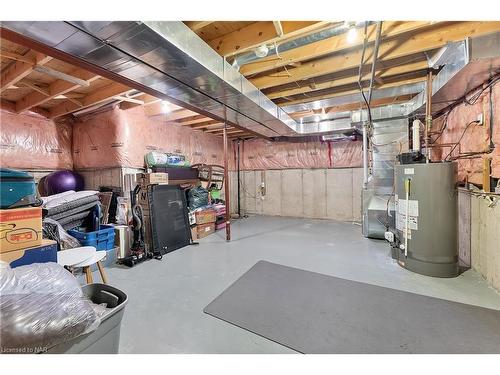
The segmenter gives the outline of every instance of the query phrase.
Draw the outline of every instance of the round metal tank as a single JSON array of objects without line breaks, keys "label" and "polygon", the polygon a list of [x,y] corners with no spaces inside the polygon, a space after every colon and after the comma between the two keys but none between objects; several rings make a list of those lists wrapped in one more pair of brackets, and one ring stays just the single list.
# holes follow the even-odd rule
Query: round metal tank
[{"label": "round metal tank", "polygon": [[[406,225],[408,222],[408,234],[406,254],[403,248],[397,254],[399,264],[404,267],[414,272],[430,276],[441,277],[453,277],[458,275],[458,243],[457,239],[458,219],[458,205],[456,183],[457,166],[455,162],[445,162],[441,163],[395,165],[395,179],[396,221],[397,233],[402,245],[405,244]],[[409,197],[407,205],[406,198],[406,187],[409,187]],[[407,207],[409,215],[407,220],[406,213]]]}]

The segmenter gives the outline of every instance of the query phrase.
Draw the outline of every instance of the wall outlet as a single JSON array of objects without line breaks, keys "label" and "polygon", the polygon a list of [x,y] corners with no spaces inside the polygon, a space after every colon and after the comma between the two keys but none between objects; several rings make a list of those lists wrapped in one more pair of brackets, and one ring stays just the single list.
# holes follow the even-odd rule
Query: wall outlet
[{"label": "wall outlet", "polygon": [[478,125],[483,125],[484,123],[484,118],[483,113],[479,113],[481,114],[478,114],[477,119]]}]

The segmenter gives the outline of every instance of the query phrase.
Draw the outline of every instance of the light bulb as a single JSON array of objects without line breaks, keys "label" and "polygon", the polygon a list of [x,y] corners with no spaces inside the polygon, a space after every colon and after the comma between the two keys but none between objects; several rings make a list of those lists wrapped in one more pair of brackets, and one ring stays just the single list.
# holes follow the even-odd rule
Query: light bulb
[{"label": "light bulb", "polygon": [[169,113],[171,111],[170,108],[169,103],[170,102],[162,100],[161,105],[163,113]]},{"label": "light bulb", "polygon": [[260,58],[266,57],[269,51],[269,50],[266,44],[262,44],[262,45],[256,48],[255,51],[256,56]]},{"label": "light bulb", "polygon": [[356,40],[357,36],[357,29],[353,27],[347,31],[347,39],[348,43],[352,43]]}]

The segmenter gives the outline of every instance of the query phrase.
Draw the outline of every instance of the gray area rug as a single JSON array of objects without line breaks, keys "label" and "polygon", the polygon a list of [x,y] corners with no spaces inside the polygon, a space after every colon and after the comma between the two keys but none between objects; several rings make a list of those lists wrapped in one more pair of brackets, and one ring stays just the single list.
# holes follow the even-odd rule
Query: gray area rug
[{"label": "gray area rug", "polygon": [[205,308],[204,312],[302,353],[500,353],[500,311],[440,299],[334,277],[267,262],[261,260],[235,282]]}]

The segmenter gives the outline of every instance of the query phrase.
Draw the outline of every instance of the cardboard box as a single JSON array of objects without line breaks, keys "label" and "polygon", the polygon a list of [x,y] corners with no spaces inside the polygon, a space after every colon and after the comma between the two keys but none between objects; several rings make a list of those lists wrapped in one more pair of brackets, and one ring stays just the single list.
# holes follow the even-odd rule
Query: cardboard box
[{"label": "cardboard box", "polygon": [[216,220],[216,216],[215,211],[210,209],[205,209],[207,210],[196,211],[195,214],[195,221],[197,225],[201,224],[214,223]]},{"label": "cardboard box", "polygon": [[10,209],[0,210],[0,253],[8,252],[38,246],[42,244],[42,209],[39,207],[26,207],[24,208]]},{"label": "cardboard box", "polygon": [[205,224],[197,225],[195,226],[196,230],[197,239],[200,239],[205,237],[215,232],[215,223],[209,223]]},{"label": "cardboard box", "polygon": [[161,172],[157,172],[155,173],[138,173],[137,176],[137,182],[144,186],[148,185],[157,184],[168,184],[168,174],[166,173]]},{"label": "cardboard box", "polygon": [[192,241],[196,241],[198,238],[197,226],[196,225],[192,225],[194,226],[191,226],[191,235]]},{"label": "cardboard box", "polygon": [[41,245],[24,249],[0,253],[0,260],[9,263],[12,268],[13,268],[34,263],[57,262],[57,254],[58,246],[56,241],[42,239]]}]

